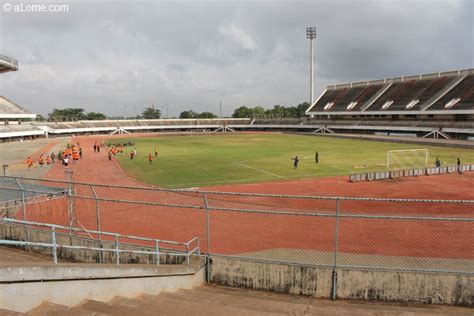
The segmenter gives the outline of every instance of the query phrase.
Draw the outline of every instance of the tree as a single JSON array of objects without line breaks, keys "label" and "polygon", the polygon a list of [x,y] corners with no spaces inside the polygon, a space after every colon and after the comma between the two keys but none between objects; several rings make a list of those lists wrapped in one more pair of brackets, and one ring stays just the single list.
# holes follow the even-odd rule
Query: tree
[{"label": "tree", "polygon": [[259,106],[255,106],[252,110],[254,118],[255,117],[261,117],[265,116],[265,109],[263,107]]},{"label": "tree", "polygon": [[232,116],[234,118],[248,118],[253,117],[253,113],[252,109],[251,109],[246,106],[242,106],[236,109],[235,110]]},{"label": "tree", "polygon": [[39,114],[37,114],[36,117],[36,121],[45,121],[45,117],[43,115]]},{"label": "tree", "polygon": [[209,112],[203,112],[199,114],[198,117],[201,118],[217,118],[217,115],[213,114],[215,113]]},{"label": "tree", "polygon": [[83,120],[85,117],[84,109],[82,108],[67,108],[63,109],[53,109],[53,112],[49,114],[49,118],[52,120],[58,121],[66,121]]},{"label": "tree", "polygon": [[180,119],[184,119],[197,118],[199,114],[191,110],[187,111],[185,111],[181,112],[179,117]]},{"label": "tree", "polygon": [[298,104],[296,107],[296,117],[303,117],[305,116],[305,112],[309,107],[310,106],[309,102],[305,102]]},{"label": "tree", "polygon": [[153,105],[150,107],[145,108],[143,112],[142,113],[143,118],[146,119],[159,119],[161,116],[161,112],[159,109],[155,109],[154,105]]},{"label": "tree", "polygon": [[86,114],[85,117],[86,120],[105,120],[106,118],[106,116],[102,113],[92,112],[90,112]]}]

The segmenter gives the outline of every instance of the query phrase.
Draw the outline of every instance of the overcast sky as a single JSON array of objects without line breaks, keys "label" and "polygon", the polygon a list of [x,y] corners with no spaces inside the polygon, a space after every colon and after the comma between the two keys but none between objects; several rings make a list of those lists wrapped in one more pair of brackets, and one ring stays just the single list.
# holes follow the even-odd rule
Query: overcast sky
[{"label": "overcast sky", "polygon": [[[20,71],[0,75],[0,93],[36,113],[47,114],[54,108],[79,107],[112,115],[137,115],[146,107],[153,104],[164,112],[167,103],[170,116],[177,116],[182,110],[209,111],[219,114],[219,101],[223,104],[223,115],[230,115],[236,107],[243,105],[269,108],[276,104],[296,105],[309,99],[309,42],[305,37],[305,27],[316,26],[318,35],[315,44],[315,91],[316,97],[330,84],[461,69],[473,68],[474,44],[474,1],[447,0],[443,1],[374,1],[184,1],[179,3],[143,1],[132,3],[128,1],[101,1],[51,2],[68,5],[68,12],[5,12],[5,3],[14,5],[20,2],[0,0],[0,53],[19,59]],[[32,2],[22,1],[23,9]],[[34,4],[51,4],[40,0]]]}]

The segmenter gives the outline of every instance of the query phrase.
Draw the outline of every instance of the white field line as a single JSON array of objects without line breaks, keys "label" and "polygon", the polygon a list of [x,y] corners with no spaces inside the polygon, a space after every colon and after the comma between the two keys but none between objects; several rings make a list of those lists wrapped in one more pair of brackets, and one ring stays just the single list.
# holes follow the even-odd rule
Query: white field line
[{"label": "white field line", "polygon": [[341,170],[346,172],[350,172],[351,171],[351,167],[350,169],[344,168],[339,167],[334,165],[329,166],[335,169]]},{"label": "white field line", "polygon": [[270,172],[262,169],[250,166],[237,162],[232,162],[235,164],[239,166],[247,168],[256,170],[273,176],[278,178],[282,178],[283,177],[276,174]]}]

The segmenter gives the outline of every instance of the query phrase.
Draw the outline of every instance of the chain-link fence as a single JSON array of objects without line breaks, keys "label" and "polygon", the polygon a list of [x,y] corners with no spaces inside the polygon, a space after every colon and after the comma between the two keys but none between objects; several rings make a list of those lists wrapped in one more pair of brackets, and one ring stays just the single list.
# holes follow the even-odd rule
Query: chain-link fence
[{"label": "chain-link fence", "polygon": [[[197,236],[201,244],[200,249],[204,255],[223,256],[257,261],[337,268],[440,272],[464,274],[474,274],[474,200],[430,200],[300,196],[156,189],[92,184],[74,182],[72,177],[65,181],[9,177],[0,177],[0,203],[2,216],[100,231],[116,232],[122,234],[186,242]],[[107,236],[93,235],[89,238],[107,238]]]}]

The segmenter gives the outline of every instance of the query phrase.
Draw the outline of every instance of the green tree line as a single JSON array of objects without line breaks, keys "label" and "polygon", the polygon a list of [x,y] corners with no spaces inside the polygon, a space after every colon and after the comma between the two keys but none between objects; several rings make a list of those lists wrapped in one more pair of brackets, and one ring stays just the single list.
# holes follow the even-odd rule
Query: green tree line
[{"label": "green tree line", "polygon": [[280,105],[276,105],[271,109],[265,110],[263,107],[259,106],[252,107],[242,106],[236,109],[231,117],[238,118],[265,117],[273,118],[278,117],[296,118],[305,116],[305,112],[309,106],[309,102],[304,102],[294,106],[287,107]]}]

